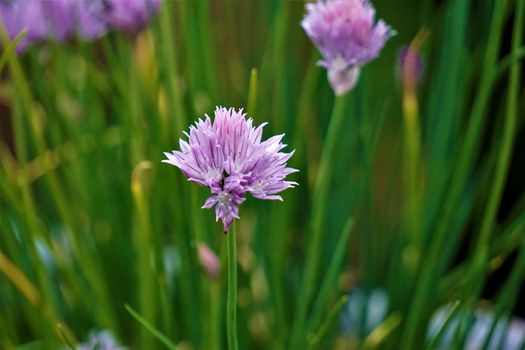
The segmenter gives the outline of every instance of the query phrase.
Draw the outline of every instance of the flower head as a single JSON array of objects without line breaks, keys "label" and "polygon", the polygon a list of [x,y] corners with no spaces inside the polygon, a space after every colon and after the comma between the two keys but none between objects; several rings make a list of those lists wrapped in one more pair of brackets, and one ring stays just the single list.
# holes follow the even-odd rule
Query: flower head
[{"label": "flower head", "polygon": [[158,10],[160,5],[160,0],[106,0],[105,2],[106,10],[103,18],[111,25],[119,29],[132,33],[134,33],[140,30]]},{"label": "flower head", "polygon": [[258,199],[282,200],[278,193],[288,188],[294,187],[297,183],[285,180],[287,175],[297,171],[286,166],[286,162],[293,155],[293,151],[289,153],[280,152],[286,145],[280,143],[284,135],[273,136],[265,141],[261,141],[264,124],[254,128],[252,119],[247,119],[242,110],[228,109],[219,106],[215,111],[214,122],[207,115],[204,120],[200,119],[190,128],[187,141],[180,140],[180,151],[165,152],[167,159],[162,161],[176,166],[181,169],[190,181],[210,188],[211,194],[202,208],[210,208],[215,206],[216,220],[222,219],[225,233],[238,216],[238,207],[245,199],[245,194],[249,193]]},{"label": "flower head", "polygon": [[17,52],[23,52],[33,41],[41,40],[43,36],[47,35],[48,26],[43,15],[42,8],[42,4],[38,2],[33,4],[29,1],[5,0],[0,0],[0,22],[10,39],[14,39],[23,29],[27,29],[27,33],[24,39],[17,46]]},{"label": "flower head", "polygon": [[396,32],[382,20],[375,22],[375,10],[367,0],[318,0],[317,3],[306,4],[307,13],[301,23],[308,36],[318,48],[324,58],[318,64],[327,69],[329,82],[337,95],[343,95],[354,87],[358,79],[361,66],[376,58],[387,40]]},{"label": "flower head", "polygon": [[103,18],[103,16],[105,9],[104,2],[96,0],[84,0],[80,1],[70,1],[70,6],[71,16],[74,20],[74,28],[78,36],[82,38],[82,39],[91,40],[101,36],[107,31],[108,25]]},{"label": "flower head", "polygon": [[27,35],[17,47],[17,52],[22,52],[32,43],[52,39],[60,42],[70,39],[77,33],[83,38],[93,38],[105,33],[106,26],[101,17],[101,13],[103,9],[102,2],[98,1],[78,0],[80,1],[62,0],[30,1],[24,0],[0,0],[0,21],[4,26],[9,38],[13,39],[24,27],[27,31]]},{"label": "flower head", "polygon": [[51,39],[61,42],[72,38],[76,35],[83,39],[93,39],[105,33],[108,28],[112,27],[134,33],[140,30],[158,10],[160,5],[160,0],[23,0],[0,0],[0,23],[4,26],[9,38],[14,39],[24,28],[28,31],[26,36],[17,46],[17,52],[22,52],[31,44]]}]

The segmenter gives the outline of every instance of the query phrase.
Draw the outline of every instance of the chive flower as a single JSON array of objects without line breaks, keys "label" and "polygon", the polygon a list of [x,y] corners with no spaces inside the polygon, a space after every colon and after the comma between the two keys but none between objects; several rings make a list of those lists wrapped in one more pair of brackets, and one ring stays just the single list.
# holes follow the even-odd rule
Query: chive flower
[{"label": "chive flower", "polygon": [[[0,22],[10,39],[13,39],[24,29],[28,30],[26,36],[17,46],[17,52],[22,52],[31,44],[35,42],[40,41],[46,38],[55,31],[52,25],[54,21],[55,17],[53,13],[56,9],[60,12],[60,3],[57,7],[54,3],[46,3],[26,1],[14,0],[0,0]],[[62,37],[67,33],[64,27],[56,29],[57,36]],[[45,12],[48,16],[47,19],[44,13],[45,6]]]},{"label": "chive flower", "polygon": [[284,134],[274,136],[261,142],[264,123],[254,128],[252,118],[247,119],[242,109],[237,110],[230,108],[216,107],[213,123],[207,115],[204,120],[200,119],[190,128],[189,133],[185,132],[188,140],[180,140],[180,151],[165,152],[166,158],[163,162],[176,166],[193,182],[210,188],[211,194],[202,207],[209,208],[215,207],[216,220],[222,219],[225,234],[234,220],[239,218],[238,211],[238,206],[245,201],[245,196],[248,192],[254,197],[261,199],[274,200],[282,200],[278,193],[288,188],[294,187],[298,183],[285,180],[286,176],[298,170],[285,166],[294,152],[286,153],[280,152],[286,145],[281,143]]},{"label": "chive flower", "polygon": [[336,95],[343,95],[354,87],[359,77],[361,67],[378,56],[386,41],[396,32],[382,20],[375,22],[375,8],[366,0],[319,0],[315,3],[306,4],[307,13],[300,23],[308,36],[318,48],[323,58],[317,63],[328,70],[328,80]]},{"label": "chive flower", "polygon": [[85,39],[92,39],[101,35],[106,31],[106,25],[102,18],[103,2],[81,0],[77,1],[63,0],[30,1],[24,0],[0,0],[0,21],[11,40],[23,29],[27,29],[27,35],[17,47],[17,52],[23,52],[29,45],[50,39],[62,42],[70,39],[76,35]]},{"label": "chive flower", "polygon": [[85,40],[92,40],[97,38],[106,33],[109,24],[103,19],[103,14],[105,9],[103,1],[83,0],[81,1],[70,1],[70,6],[71,15],[74,20],[74,29],[76,30],[76,34],[81,38]]},{"label": "chive flower", "polygon": [[104,0],[105,10],[102,16],[110,26],[126,31],[130,33],[135,33],[142,29],[149,21],[152,16],[157,13],[160,5],[160,0]]},{"label": "chive flower", "polygon": [[27,29],[27,35],[18,45],[16,49],[18,53],[23,52],[29,45],[51,39],[59,42],[63,42],[76,36],[82,39],[89,40],[95,39],[103,34],[109,29],[114,28],[135,34],[145,26],[154,14],[159,10],[161,0],[28,0],[0,0],[0,22],[6,31],[9,38],[14,39],[23,29]]}]

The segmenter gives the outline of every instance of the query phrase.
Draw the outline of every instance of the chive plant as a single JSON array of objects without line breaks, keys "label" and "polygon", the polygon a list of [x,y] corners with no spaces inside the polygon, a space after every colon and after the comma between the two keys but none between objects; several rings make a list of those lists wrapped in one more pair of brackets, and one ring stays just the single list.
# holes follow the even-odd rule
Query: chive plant
[{"label": "chive plant", "polygon": [[[124,348],[129,349],[351,349],[368,348],[403,349],[524,348],[525,326],[515,313],[525,274],[525,204],[519,144],[524,128],[524,87],[522,69],[525,1],[397,1],[329,0],[306,3],[295,1],[166,1],[148,0],[94,1],[0,1],[0,349]],[[496,286],[489,277],[503,264],[511,268]],[[214,112],[214,106],[235,106],[215,109],[214,121],[200,118]],[[267,134],[278,135],[261,142],[264,123]],[[215,209],[219,222],[203,206]],[[295,154],[282,152],[286,142]],[[180,168],[181,172],[160,162],[164,160]],[[487,285],[496,291],[487,295]]]}]

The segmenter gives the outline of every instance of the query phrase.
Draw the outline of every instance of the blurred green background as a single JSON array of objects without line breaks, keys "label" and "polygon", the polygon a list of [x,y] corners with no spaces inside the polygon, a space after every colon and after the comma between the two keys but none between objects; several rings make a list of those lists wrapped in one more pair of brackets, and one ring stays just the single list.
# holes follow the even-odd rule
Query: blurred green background
[{"label": "blurred green background", "polygon": [[[163,152],[178,149],[178,140],[197,118],[213,113],[215,106],[244,107],[257,124],[268,121],[263,138],[285,132],[284,142],[297,151],[289,163],[301,171],[290,177],[300,185],[283,193],[284,202],[248,200],[241,207],[238,228],[238,324],[240,349],[367,348],[405,349],[464,348],[475,311],[486,304],[498,321],[521,310],[517,304],[525,271],[525,202],[523,176],[524,95],[521,62],[525,52],[517,33],[523,33],[523,6],[515,1],[494,0],[404,1],[373,0],[377,15],[397,30],[377,59],[364,67],[357,87],[342,99],[345,119],[329,162],[328,201],[320,209],[312,199],[318,180],[317,172],[334,102],[324,69],[315,65],[320,56],[299,25],[304,13],[304,1],[163,1],[158,14],[144,30],[135,35],[111,31],[94,42],[42,43],[17,56],[7,50],[2,54],[0,96],[0,349],[57,349],[86,339],[92,329],[108,329],[129,349],[160,349],[164,345],[123,307],[126,303],[182,349],[226,349],[225,322],[226,279],[225,268],[216,280],[209,278],[199,262],[197,243],[205,243],[225,261],[225,238],[212,210],[201,209],[209,190],[187,182],[179,170],[161,163]],[[387,313],[374,334],[362,324],[350,332],[339,320],[347,310],[347,294],[358,287],[364,291],[385,290],[389,300]],[[416,95],[407,95],[396,69],[398,50],[419,34],[427,35],[420,49],[426,67]],[[452,342],[439,347],[441,332],[426,337],[428,323],[437,307],[457,302],[449,317],[459,319]],[[322,212],[321,245],[312,248],[311,212]],[[417,97],[419,110],[414,116],[402,105],[409,97]],[[307,261],[315,261],[314,274],[305,274]],[[304,285],[312,285],[313,294],[305,296]],[[503,264],[506,270],[497,275],[490,274]]]}]

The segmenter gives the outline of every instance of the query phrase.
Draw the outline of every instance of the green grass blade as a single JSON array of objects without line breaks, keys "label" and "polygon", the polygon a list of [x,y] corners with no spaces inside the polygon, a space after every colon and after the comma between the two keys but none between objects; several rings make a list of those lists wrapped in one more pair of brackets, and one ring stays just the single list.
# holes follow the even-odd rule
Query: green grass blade
[{"label": "green grass blade", "polygon": [[177,346],[166,336],[160,331],[153,326],[145,319],[140,315],[132,308],[128,304],[124,305],[124,306],[129,313],[145,328],[150,332],[161,342],[168,348],[172,350],[177,350]]}]

